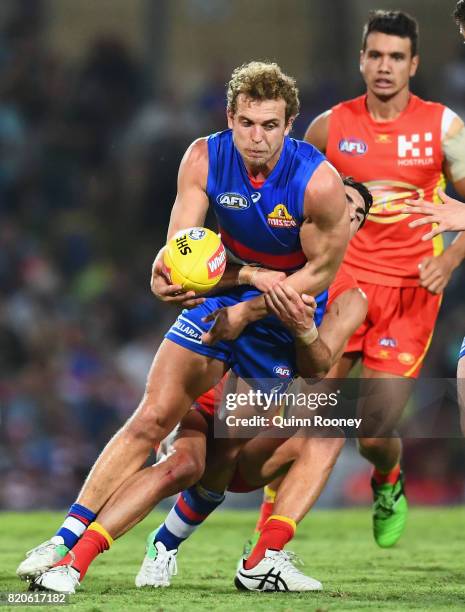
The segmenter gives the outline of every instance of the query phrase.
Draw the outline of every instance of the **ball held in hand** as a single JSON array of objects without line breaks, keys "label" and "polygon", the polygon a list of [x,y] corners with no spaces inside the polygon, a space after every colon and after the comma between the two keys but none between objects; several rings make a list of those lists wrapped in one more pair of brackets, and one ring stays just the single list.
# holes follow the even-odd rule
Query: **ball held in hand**
[{"label": "ball held in hand", "polygon": [[211,289],[220,281],[226,266],[226,254],[225,249],[218,235],[209,229],[201,227],[193,227],[178,232],[168,241],[163,257],[164,271],[173,284],[180,284],[185,291],[193,290],[197,293],[202,293]]}]

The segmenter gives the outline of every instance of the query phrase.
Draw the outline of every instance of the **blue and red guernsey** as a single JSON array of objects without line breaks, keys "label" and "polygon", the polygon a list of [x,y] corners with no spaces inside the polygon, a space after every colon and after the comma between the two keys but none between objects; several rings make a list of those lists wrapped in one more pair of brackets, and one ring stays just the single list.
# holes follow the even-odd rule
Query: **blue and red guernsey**
[{"label": "blue and red guernsey", "polygon": [[304,219],[303,210],[305,189],[314,172],[325,158],[322,154],[309,144],[287,137],[277,164],[262,185],[252,184],[241,156],[234,145],[231,129],[211,135],[208,139],[209,167],[207,186],[207,195],[217,217],[223,243],[227,250],[230,261],[240,263],[254,263],[272,269],[290,272],[302,267],[307,261],[301,246],[299,232]]}]

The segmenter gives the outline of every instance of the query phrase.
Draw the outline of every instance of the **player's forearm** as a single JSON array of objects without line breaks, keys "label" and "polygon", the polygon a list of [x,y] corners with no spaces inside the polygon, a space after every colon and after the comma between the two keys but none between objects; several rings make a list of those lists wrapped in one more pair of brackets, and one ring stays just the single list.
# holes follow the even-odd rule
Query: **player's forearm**
[{"label": "player's forearm", "polygon": [[[283,283],[290,286],[301,295],[305,293],[309,295],[317,295],[328,287],[332,281],[337,271],[337,266],[331,265],[329,264],[321,266],[309,263],[302,268],[285,279]],[[242,315],[245,321],[249,324],[262,318],[269,314],[263,295],[240,304],[243,311]]]},{"label": "player's forearm", "polygon": [[295,339],[296,355],[296,363],[299,375],[305,378],[324,378],[329,371],[332,364],[331,353],[329,349],[322,339],[318,336],[315,341],[308,345],[298,338]]},{"label": "player's forearm", "polygon": [[465,258],[465,232],[461,232],[454,240],[450,246],[445,250],[443,255],[450,258],[452,264],[454,268],[458,267],[462,262]]},{"label": "player's forearm", "polygon": [[242,265],[230,263],[228,262],[224,273],[220,281],[215,287],[214,293],[218,293],[219,290],[229,289],[239,285],[253,285],[254,276],[255,276],[259,269],[258,267],[249,265]]},{"label": "player's forearm", "polygon": [[309,295],[316,296],[329,287],[335,276],[340,262],[340,258],[331,260],[328,256],[317,261],[308,262],[304,267],[288,277],[284,282],[300,294],[304,293]]}]

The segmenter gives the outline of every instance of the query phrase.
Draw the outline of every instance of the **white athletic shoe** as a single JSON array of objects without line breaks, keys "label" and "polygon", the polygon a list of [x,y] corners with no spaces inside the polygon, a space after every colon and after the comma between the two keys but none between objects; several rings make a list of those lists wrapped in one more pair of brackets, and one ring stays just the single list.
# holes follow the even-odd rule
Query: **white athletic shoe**
[{"label": "white athletic shoe", "polygon": [[26,553],[26,557],[17,568],[16,573],[22,580],[27,580],[35,578],[45,571],[51,568],[54,564],[62,559],[68,551],[68,548],[64,545],[62,536],[54,536]]},{"label": "white athletic shoe", "polygon": [[160,443],[156,453],[156,462],[159,463],[169,458],[172,454],[176,452],[174,447],[174,443],[177,437],[180,428],[179,423]]},{"label": "white athletic shoe", "polygon": [[63,565],[61,566],[53,567],[36,578],[31,585],[31,589],[52,591],[53,592],[67,594],[74,594],[76,589],[80,584],[79,580],[80,576],[79,572],[74,568],[69,565]]},{"label": "white athletic shoe", "polygon": [[319,581],[305,575],[296,568],[294,564],[296,558],[294,554],[288,551],[266,549],[265,556],[255,567],[246,570],[243,562],[235,577],[235,586],[240,590],[263,591],[293,591],[297,592],[322,590],[323,586]]},{"label": "white athletic shoe", "polygon": [[153,542],[147,546],[147,551],[140,569],[135,579],[135,583],[136,587],[152,586],[153,587],[166,587],[170,586],[170,581],[171,577],[177,574],[177,566],[176,559],[177,549],[167,550],[162,542],[158,542],[153,546]]}]

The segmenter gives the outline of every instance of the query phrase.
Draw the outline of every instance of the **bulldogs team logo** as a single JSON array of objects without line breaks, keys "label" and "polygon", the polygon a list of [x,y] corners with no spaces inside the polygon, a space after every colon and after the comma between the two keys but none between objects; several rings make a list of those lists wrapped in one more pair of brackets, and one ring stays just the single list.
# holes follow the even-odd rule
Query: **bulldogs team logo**
[{"label": "bulldogs team logo", "polygon": [[368,149],[368,145],[363,141],[359,139],[351,138],[340,140],[338,147],[341,152],[352,156],[361,155],[365,154]]},{"label": "bulldogs team logo", "polygon": [[295,220],[289,212],[284,204],[281,203],[276,205],[272,212],[267,216],[267,221],[270,226],[280,228],[287,228],[296,227],[297,224]]}]

